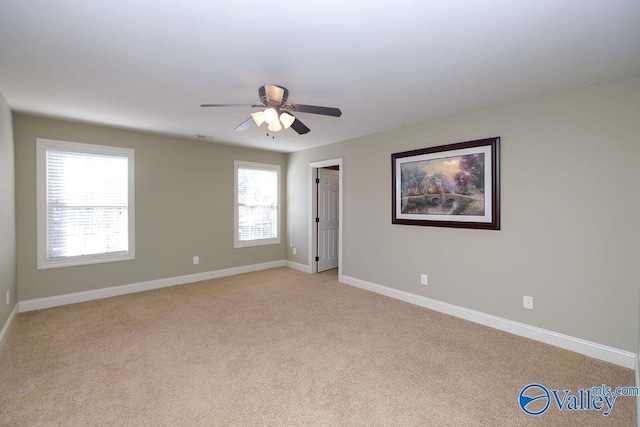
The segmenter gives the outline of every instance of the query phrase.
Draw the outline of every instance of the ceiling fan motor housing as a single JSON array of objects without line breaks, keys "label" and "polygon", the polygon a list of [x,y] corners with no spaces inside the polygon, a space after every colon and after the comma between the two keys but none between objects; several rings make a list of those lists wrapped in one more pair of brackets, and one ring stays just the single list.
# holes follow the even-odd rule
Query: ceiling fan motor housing
[{"label": "ceiling fan motor housing", "polygon": [[259,88],[259,95],[262,102],[264,106],[268,106],[281,107],[285,105],[288,98],[288,89],[277,85],[265,84]]}]

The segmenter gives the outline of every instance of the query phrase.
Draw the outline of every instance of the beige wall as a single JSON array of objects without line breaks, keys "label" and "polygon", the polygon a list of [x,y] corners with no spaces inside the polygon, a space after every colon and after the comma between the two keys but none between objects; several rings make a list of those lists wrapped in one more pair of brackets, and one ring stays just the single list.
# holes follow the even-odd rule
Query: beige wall
[{"label": "beige wall", "polygon": [[[15,190],[14,167],[14,149],[12,123],[12,113],[2,94],[0,94],[0,330],[4,326],[17,302],[16,273],[16,238],[15,215]],[[6,304],[6,291],[10,291],[10,305]]]},{"label": "beige wall", "polygon": [[[288,169],[289,197],[296,209],[289,209],[289,227],[297,255],[288,250],[288,260],[308,265],[308,163],[338,157],[344,157],[343,275],[349,276],[636,353],[638,348],[639,282],[640,249],[638,175],[640,168],[640,77],[628,79],[510,105],[452,117],[291,154]],[[391,225],[391,153],[495,136],[502,137],[502,231],[492,231]],[[522,309],[522,295],[534,296],[534,310]],[[419,273],[429,274],[429,287],[420,285]]]},{"label": "beige wall", "polygon": [[[284,244],[238,249],[233,249],[233,160],[242,160],[278,164],[286,171],[286,155],[207,142],[182,139],[18,114],[14,114],[16,166],[17,254],[17,277],[20,300],[25,300],[190,274],[285,259]],[[41,138],[135,148],[136,163],[136,260],[43,270],[36,269],[36,138]],[[200,265],[191,264],[194,255],[200,256]],[[283,192],[285,186],[283,173]]]}]

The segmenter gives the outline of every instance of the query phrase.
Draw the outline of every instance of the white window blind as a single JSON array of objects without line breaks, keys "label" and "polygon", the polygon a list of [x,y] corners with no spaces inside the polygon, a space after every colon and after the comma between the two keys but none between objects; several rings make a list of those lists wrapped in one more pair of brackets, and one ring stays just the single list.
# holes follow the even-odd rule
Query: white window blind
[{"label": "white window blind", "polygon": [[132,243],[132,192],[133,150],[54,141],[38,140],[42,145],[39,149],[44,169],[43,178],[43,200],[39,201],[39,216],[43,224],[39,230],[39,252],[39,267],[43,268],[120,260],[133,258]]},{"label": "white window blind", "polygon": [[280,167],[276,165],[267,165],[236,161],[236,247],[279,243],[279,177]]}]

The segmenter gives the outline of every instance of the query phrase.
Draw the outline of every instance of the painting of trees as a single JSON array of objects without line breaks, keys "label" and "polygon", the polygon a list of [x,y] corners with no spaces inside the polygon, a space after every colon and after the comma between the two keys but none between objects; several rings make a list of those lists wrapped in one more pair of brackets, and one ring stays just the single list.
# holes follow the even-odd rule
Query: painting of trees
[{"label": "painting of trees", "polygon": [[405,196],[413,196],[421,194],[420,186],[427,173],[415,164],[411,163],[410,164],[404,165],[401,169],[402,194]]},{"label": "painting of trees", "polygon": [[458,192],[461,194],[468,194],[473,192],[472,189],[479,192],[484,192],[484,171],[485,163],[484,154],[478,154],[459,156],[459,170],[453,177],[454,182],[459,188]]}]

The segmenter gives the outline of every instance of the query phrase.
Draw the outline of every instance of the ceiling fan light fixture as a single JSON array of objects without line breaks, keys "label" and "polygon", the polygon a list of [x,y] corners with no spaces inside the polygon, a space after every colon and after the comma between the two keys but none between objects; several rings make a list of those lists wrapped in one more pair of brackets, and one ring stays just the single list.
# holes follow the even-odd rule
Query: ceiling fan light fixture
[{"label": "ceiling fan light fixture", "polygon": [[277,111],[273,108],[266,108],[263,113],[264,121],[269,124],[272,124],[278,121],[278,115]]},{"label": "ceiling fan light fixture", "polygon": [[288,129],[293,123],[295,121],[295,117],[285,112],[282,112],[280,116],[280,121],[281,121],[284,128],[284,129]]},{"label": "ceiling fan light fixture", "polygon": [[261,111],[257,112],[251,113],[251,115],[256,125],[260,128],[261,124],[265,122],[264,113],[263,111]]},{"label": "ceiling fan light fixture", "polygon": [[273,132],[277,132],[281,130],[282,130],[282,125],[279,120],[276,119],[276,121],[268,125],[268,130]]}]

